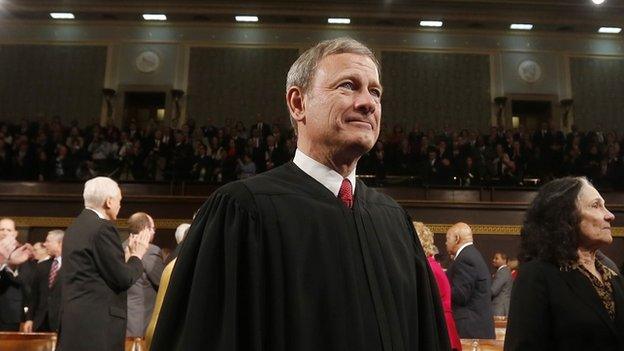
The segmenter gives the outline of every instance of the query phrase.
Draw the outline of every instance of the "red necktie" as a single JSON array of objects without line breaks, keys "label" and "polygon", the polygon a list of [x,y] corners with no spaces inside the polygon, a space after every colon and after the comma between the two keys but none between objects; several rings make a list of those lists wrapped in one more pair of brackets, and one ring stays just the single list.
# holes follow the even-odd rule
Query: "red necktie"
[{"label": "red necktie", "polygon": [[343,203],[349,208],[352,208],[353,203],[352,186],[349,180],[345,178],[342,182],[340,189],[338,193],[338,198],[340,198]]},{"label": "red necktie", "polygon": [[59,268],[59,264],[58,260],[54,259],[52,263],[52,264],[49,275],[49,278],[48,285],[51,289],[55,282]]}]

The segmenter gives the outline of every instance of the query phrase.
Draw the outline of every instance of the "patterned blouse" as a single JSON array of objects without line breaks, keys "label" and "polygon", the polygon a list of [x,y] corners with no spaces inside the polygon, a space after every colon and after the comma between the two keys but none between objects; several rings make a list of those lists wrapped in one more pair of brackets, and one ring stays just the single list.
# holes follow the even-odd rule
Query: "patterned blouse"
[{"label": "patterned blouse", "polygon": [[600,299],[603,305],[607,311],[611,319],[614,320],[616,316],[615,303],[613,297],[613,290],[611,281],[617,274],[597,259],[595,265],[598,272],[602,278],[602,282],[592,274],[582,265],[576,265],[576,268],[590,280]]}]

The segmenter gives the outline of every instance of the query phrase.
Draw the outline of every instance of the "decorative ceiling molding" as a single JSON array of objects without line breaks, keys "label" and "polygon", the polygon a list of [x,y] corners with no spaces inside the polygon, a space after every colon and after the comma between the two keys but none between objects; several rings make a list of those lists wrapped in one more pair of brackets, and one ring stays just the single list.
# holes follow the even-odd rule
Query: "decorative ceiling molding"
[{"label": "decorative ceiling molding", "polygon": [[[52,11],[68,11],[86,14],[112,16],[122,20],[140,13],[151,12],[166,13],[170,18],[170,22],[185,22],[202,15],[214,21],[231,20],[231,15],[245,13],[269,17],[294,17],[304,24],[314,17],[345,16],[365,22],[386,21],[396,21],[400,27],[406,21],[427,18],[438,18],[450,22],[480,23],[486,28],[495,25],[526,22],[554,26],[585,26],[620,25],[624,24],[624,4],[620,1],[608,1],[600,6],[593,6],[589,0],[531,0],[441,0],[437,1],[393,0],[365,0],[357,1],[349,0],[315,1],[311,0],[273,1],[243,1],[239,0],[221,1],[199,0],[163,1],[101,0],[25,0],[7,2],[0,7],[19,18],[21,13],[27,16],[40,16]],[[288,23],[285,18],[273,20]]]}]

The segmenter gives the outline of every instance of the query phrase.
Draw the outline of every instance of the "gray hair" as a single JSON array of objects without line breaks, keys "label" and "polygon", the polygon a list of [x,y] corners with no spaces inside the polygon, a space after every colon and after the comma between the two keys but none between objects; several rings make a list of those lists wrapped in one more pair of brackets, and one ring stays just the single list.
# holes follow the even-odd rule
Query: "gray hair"
[{"label": "gray hair", "polygon": [[58,229],[53,230],[49,231],[47,235],[50,236],[54,237],[54,239],[58,241],[62,241],[65,233],[63,232],[65,231]]},{"label": "gray hair", "polygon": [[96,208],[102,208],[105,202],[108,198],[115,197],[120,190],[118,184],[113,180],[107,177],[97,177],[89,180],[85,183],[83,195],[85,207]]},{"label": "gray hair", "polygon": [[178,244],[183,241],[187,233],[189,228],[190,228],[190,224],[188,223],[181,223],[177,228],[175,232],[175,237],[176,241]]},{"label": "gray hair", "polygon": [[[371,59],[374,63],[380,76],[381,72],[379,62],[371,50],[363,44],[349,37],[341,37],[339,38],[322,41],[306,51],[293,63],[288,72],[286,82],[286,90],[294,86],[301,88],[302,92],[306,93],[315,75],[319,62],[328,56],[333,55],[347,53],[355,54],[365,56]],[[291,123],[297,132],[297,126],[296,121],[291,117]]]}]

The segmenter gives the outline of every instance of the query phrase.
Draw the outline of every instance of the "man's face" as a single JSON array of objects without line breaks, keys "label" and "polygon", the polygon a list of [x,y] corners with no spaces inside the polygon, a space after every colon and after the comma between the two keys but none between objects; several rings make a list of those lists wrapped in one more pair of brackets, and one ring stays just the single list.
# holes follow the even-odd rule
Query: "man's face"
[{"label": "man's face", "polygon": [[121,203],[122,197],[120,189],[118,187],[116,195],[112,197],[107,199],[107,205],[105,209],[106,215],[108,216],[110,220],[116,220],[118,214],[121,206]]},{"label": "man's face", "polygon": [[492,261],[492,263],[493,267],[498,268],[506,264],[506,262],[503,258],[500,253],[496,253],[493,258]]},{"label": "man's face", "polygon": [[33,255],[36,260],[40,260],[45,258],[49,255],[47,250],[42,243],[35,243],[33,246]]},{"label": "man's face", "polygon": [[43,244],[43,245],[47,251],[50,256],[57,257],[61,255],[62,249],[62,241],[57,239],[59,238],[58,237],[54,235],[47,235],[46,240]]},{"label": "man's face", "polygon": [[153,239],[155,234],[155,225],[153,220],[150,216],[149,218],[149,222],[148,229],[150,233],[150,243]]},{"label": "man's face", "polygon": [[459,237],[454,233],[453,233],[449,231],[446,234],[446,241],[445,243],[448,254],[455,255],[456,251],[456,246],[459,241]]},{"label": "man's face", "polygon": [[379,134],[381,114],[381,94],[382,90],[377,69],[375,63],[368,57],[355,54],[346,53],[327,56],[319,62],[314,78],[305,95],[304,104],[305,118],[304,122],[306,131],[301,137],[307,138],[309,143],[323,149],[330,154],[334,150],[351,150],[363,154],[371,149],[375,143]]},{"label": "man's face", "polygon": [[13,220],[7,219],[2,219],[4,220],[0,220],[0,240],[6,237],[7,236],[11,236],[16,239],[18,233],[16,229],[15,228],[15,224]]}]

